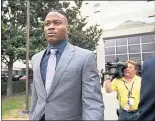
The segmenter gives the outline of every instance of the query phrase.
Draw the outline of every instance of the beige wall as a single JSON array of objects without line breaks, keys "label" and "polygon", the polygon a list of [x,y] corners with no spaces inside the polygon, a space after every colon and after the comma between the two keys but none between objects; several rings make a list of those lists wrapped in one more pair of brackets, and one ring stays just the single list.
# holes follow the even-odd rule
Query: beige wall
[{"label": "beige wall", "polygon": [[155,23],[149,23],[151,24],[147,24],[130,27],[126,27],[121,29],[105,30],[103,33],[103,38],[113,37],[122,36],[136,34],[145,33],[152,32],[155,28]]},{"label": "beige wall", "polygon": [[105,58],[104,54],[105,56],[104,51],[104,43],[102,38],[101,38],[98,43],[99,45],[98,44],[96,51],[97,49],[97,66],[98,70],[104,69],[105,67]]}]

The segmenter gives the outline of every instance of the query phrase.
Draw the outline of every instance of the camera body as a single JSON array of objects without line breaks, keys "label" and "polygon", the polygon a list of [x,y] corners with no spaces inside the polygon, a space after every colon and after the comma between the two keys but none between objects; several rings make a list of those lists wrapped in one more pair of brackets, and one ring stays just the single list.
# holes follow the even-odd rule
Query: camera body
[{"label": "camera body", "polygon": [[103,74],[108,75],[110,75],[114,78],[120,78],[124,76],[124,69],[127,68],[127,65],[126,65],[122,63],[113,64],[108,62],[107,64],[106,62],[105,73]]},{"label": "camera body", "polygon": [[101,80],[101,84],[103,88],[103,85],[105,78],[107,75],[112,77],[111,80],[111,81],[115,78],[122,78],[124,75],[124,69],[127,68],[127,65],[122,63],[116,62],[118,63],[113,63],[107,62],[105,65],[105,72],[101,71],[102,76]]}]

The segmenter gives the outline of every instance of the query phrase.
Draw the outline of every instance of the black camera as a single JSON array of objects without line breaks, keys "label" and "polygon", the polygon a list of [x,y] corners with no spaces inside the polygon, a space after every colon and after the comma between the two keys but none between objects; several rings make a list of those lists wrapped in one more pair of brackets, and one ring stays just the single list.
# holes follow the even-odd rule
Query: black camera
[{"label": "black camera", "polygon": [[124,75],[124,69],[127,68],[127,65],[122,63],[117,62],[120,60],[118,58],[114,58],[116,63],[107,62],[105,65],[105,72],[101,71],[102,76],[101,80],[101,84],[103,88],[104,79],[105,81],[105,76],[108,75],[112,77],[111,80],[111,81],[115,78],[122,78]]},{"label": "black camera", "polygon": [[122,63],[113,64],[109,62],[107,62],[106,65],[104,75],[111,75],[113,79],[114,78],[120,78],[124,76],[124,69],[127,68],[127,65],[126,65]]}]

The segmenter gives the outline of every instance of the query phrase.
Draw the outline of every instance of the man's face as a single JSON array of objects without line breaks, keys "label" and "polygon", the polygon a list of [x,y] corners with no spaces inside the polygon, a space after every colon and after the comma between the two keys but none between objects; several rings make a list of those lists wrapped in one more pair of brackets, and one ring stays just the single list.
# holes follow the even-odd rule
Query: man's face
[{"label": "man's face", "polygon": [[49,44],[51,44],[55,45],[59,43],[61,41],[68,39],[68,35],[69,31],[68,23],[66,17],[61,14],[57,12],[49,12],[45,19],[44,24],[44,31],[45,37]]},{"label": "man's face", "polygon": [[127,67],[128,68],[124,69],[124,76],[129,78],[133,78],[136,74],[137,70],[136,70],[134,65],[130,63],[129,64],[128,62]]}]

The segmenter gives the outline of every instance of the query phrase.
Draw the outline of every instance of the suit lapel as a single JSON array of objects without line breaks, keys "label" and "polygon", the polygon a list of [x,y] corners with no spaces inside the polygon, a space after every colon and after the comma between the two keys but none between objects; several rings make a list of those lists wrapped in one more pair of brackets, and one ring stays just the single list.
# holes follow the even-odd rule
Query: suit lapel
[{"label": "suit lapel", "polygon": [[64,72],[71,60],[74,54],[75,49],[74,49],[73,45],[72,45],[68,43],[65,48],[61,56],[57,66],[53,80],[51,87],[47,96],[48,98],[49,95],[54,89],[58,83]]},{"label": "suit lapel", "polygon": [[44,95],[47,95],[43,82],[41,75],[40,65],[41,63],[42,58],[45,52],[45,50],[43,50],[38,57],[36,61],[37,62],[39,63],[36,65],[39,65],[37,71],[38,75],[38,79],[37,79],[39,84],[40,84],[41,89],[39,90],[43,90]]}]

